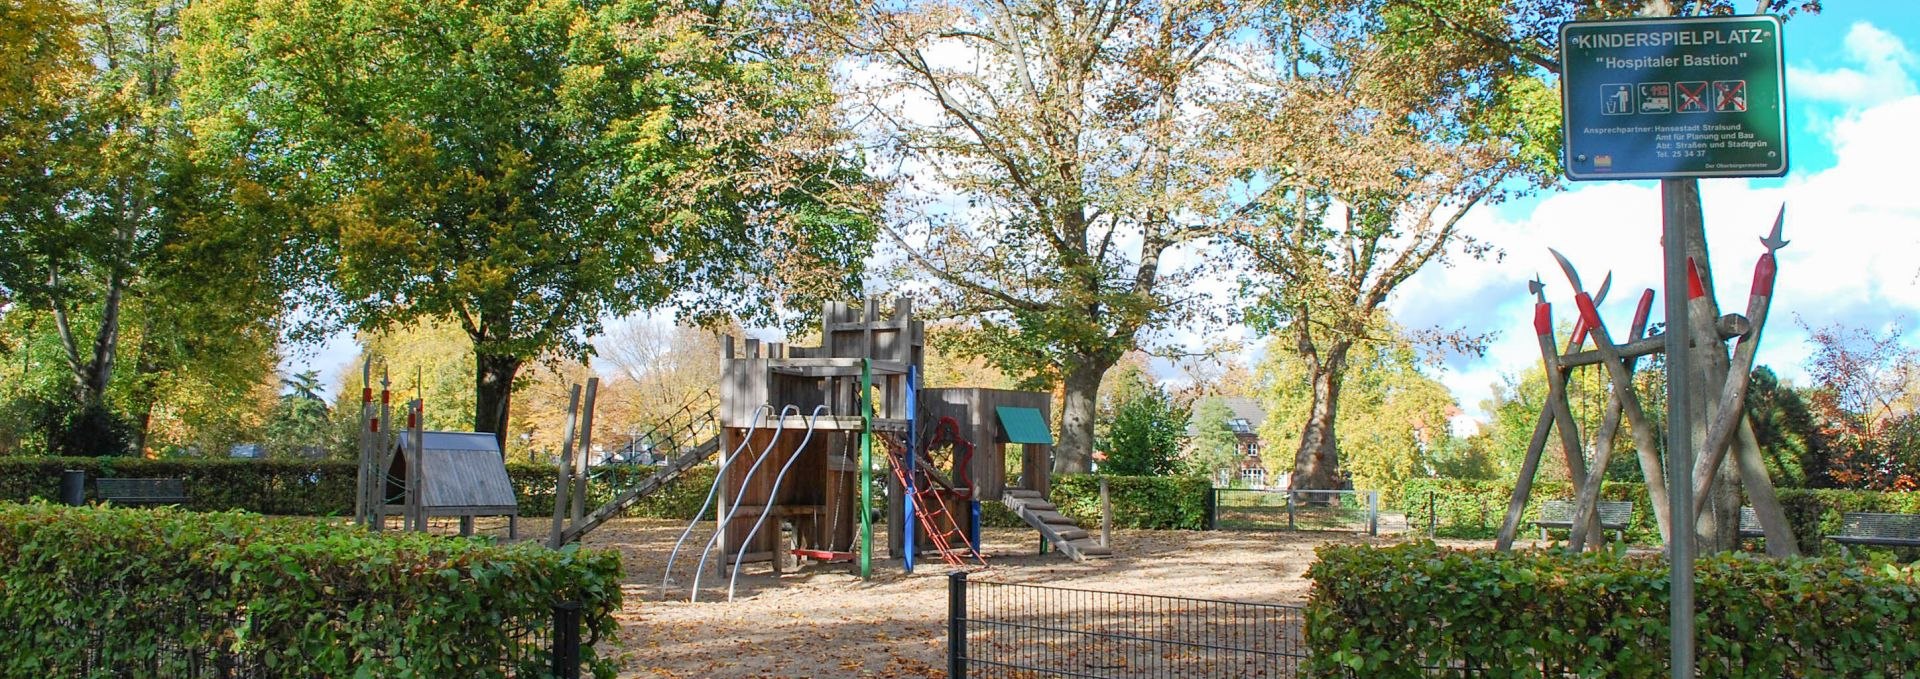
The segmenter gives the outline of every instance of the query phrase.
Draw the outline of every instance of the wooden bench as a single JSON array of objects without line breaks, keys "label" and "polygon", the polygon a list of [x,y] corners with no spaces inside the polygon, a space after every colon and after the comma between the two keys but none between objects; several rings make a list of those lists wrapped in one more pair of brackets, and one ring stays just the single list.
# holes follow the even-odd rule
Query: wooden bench
[{"label": "wooden bench", "polygon": [[1832,540],[1845,546],[1862,545],[1902,547],[1920,547],[1920,515],[1879,513],[1850,513],[1843,514],[1841,533],[1827,536]]},{"label": "wooden bench", "polygon": [[96,489],[101,500],[121,505],[160,505],[185,503],[188,499],[184,489],[184,479],[176,478],[101,478],[96,480]]},{"label": "wooden bench", "polygon": [[[1575,502],[1562,500],[1549,500],[1542,503],[1539,518],[1533,523],[1540,528],[1541,541],[1546,541],[1548,528],[1571,530],[1575,506]],[[1604,531],[1614,531],[1622,542],[1626,541],[1623,533],[1632,521],[1633,503],[1629,501],[1600,501],[1597,507],[1599,526]]]}]

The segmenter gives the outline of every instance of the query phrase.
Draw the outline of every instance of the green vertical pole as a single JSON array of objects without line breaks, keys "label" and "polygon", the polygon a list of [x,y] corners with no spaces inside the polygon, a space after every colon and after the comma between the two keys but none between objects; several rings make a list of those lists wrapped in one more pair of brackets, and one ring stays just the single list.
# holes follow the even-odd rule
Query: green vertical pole
[{"label": "green vertical pole", "polygon": [[859,560],[860,574],[863,579],[870,579],[872,567],[873,531],[872,521],[873,409],[871,397],[871,359],[863,359],[859,400],[863,427],[860,441],[861,455],[860,468],[861,490],[861,548]]}]

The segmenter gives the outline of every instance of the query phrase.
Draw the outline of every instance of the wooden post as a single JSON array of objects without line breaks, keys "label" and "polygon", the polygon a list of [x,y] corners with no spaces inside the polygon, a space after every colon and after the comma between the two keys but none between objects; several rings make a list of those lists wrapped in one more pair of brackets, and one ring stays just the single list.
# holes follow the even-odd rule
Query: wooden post
[{"label": "wooden post", "polygon": [[598,381],[598,377],[591,377],[586,381],[585,396],[580,417],[581,423],[579,456],[575,460],[573,484],[574,488],[569,506],[571,521],[578,522],[582,520],[588,492],[588,477],[587,473],[592,452],[591,448]]},{"label": "wooden post", "polygon": [[423,401],[416,399],[409,405],[409,417],[410,433],[413,443],[413,454],[408,457],[411,470],[409,474],[409,505],[413,515],[414,531],[425,532],[427,528],[427,513],[424,504],[424,422]]},{"label": "wooden post", "polygon": [[363,391],[357,431],[358,435],[358,479],[356,487],[355,521],[366,528],[372,526],[373,507],[379,492],[375,483],[379,477],[375,472],[379,460],[373,451],[372,436],[369,427],[372,410],[372,397],[370,377],[371,356],[363,361]]},{"label": "wooden post", "polygon": [[1100,480],[1101,520],[1101,546],[1111,548],[1111,517],[1112,511],[1107,478],[1103,476]]},{"label": "wooden post", "polygon": [[570,391],[569,402],[563,436],[563,451],[559,462],[552,522],[548,543],[550,548],[557,549],[562,546],[561,541],[567,516],[568,497],[571,493],[572,485],[570,478],[573,466],[574,428],[577,418],[581,389],[580,385],[574,385]]},{"label": "wooden post", "polygon": [[[374,435],[372,439],[377,448],[374,452],[375,458],[379,461],[376,467],[380,482],[376,485],[380,489],[375,514],[375,530],[385,530],[387,500],[385,486],[386,472],[391,467],[390,457],[394,454],[397,443],[391,418],[389,379],[383,366],[382,387],[376,417],[371,426]],[[403,483],[402,491],[407,487]]]}]

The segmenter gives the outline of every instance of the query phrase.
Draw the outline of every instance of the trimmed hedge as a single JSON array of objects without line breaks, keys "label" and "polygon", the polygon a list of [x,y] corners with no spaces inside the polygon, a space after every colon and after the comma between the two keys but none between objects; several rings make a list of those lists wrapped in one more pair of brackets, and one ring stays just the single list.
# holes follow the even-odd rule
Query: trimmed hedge
[{"label": "trimmed hedge", "polygon": [[[1200,477],[1170,476],[1125,476],[1090,474],[1055,475],[1051,480],[1049,499],[1060,511],[1085,527],[1097,527],[1100,517],[1100,478],[1108,478],[1109,494],[1113,509],[1113,526],[1117,528],[1201,530],[1206,526],[1207,498],[1211,491],[1210,480]],[[982,524],[995,527],[1025,527],[1017,515],[989,497],[982,505]]]},{"label": "trimmed hedge", "polygon": [[[9,633],[0,635],[0,676],[169,676],[185,673],[193,653],[223,654],[277,676],[350,677],[544,676],[548,665],[546,636],[527,633],[551,629],[555,601],[580,601],[589,636],[610,639],[621,604],[619,555],[608,550],[548,550],[529,543],[509,546],[411,533],[376,535],[341,524],[236,513],[191,513],[173,509],[70,508],[38,503],[0,506],[0,620],[8,621]],[[584,663],[599,677],[614,677],[616,666],[583,645]]]},{"label": "trimmed hedge", "polygon": [[[1308,576],[1314,581],[1307,609],[1308,675],[1316,677],[1397,677],[1468,676],[1500,678],[1555,676],[1651,678],[1666,676],[1668,647],[1667,564],[1659,557],[1624,557],[1602,552],[1570,556],[1553,550],[1525,550],[1511,553],[1453,550],[1423,542],[1384,548],[1332,545],[1321,547]],[[1854,562],[1831,558],[1776,561],[1728,553],[1698,561],[1697,655],[1701,677],[1905,677],[1920,661],[1920,570],[1883,562]]]},{"label": "trimmed hedge", "polygon": [[[1435,533],[1441,537],[1482,539],[1496,536],[1513,491],[1511,483],[1446,479],[1417,479],[1407,482],[1398,509],[1406,513],[1409,526],[1418,533],[1428,526],[1428,492],[1433,493],[1433,514],[1438,516]],[[1804,554],[1839,554],[1839,547],[1824,537],[1840,531],[1842,514],[1849,512],[1874,512],[1920,514],[1920,492],[1883,492],[1879,491],[1783,488],[1776,491]],[[1658,544],[1657,521],[1642,483],[1605,482],[1602,489],[1603,500],[1632,500],[1635,504],[1633,521],[1628,531],[1629,540],[1643,544]],[[1535,482],[1532,500],[1523,514],[1522,530],[1531,530],[1542,499],[1573,499],[1573,489],[1568,482]]]},{"label": "trimmed hedge", "polygon": [[[1511,499],[1513,485],[1506,482],[1451,479],[1411,479],[1404,485],[1395,508],[1406,513],[1409,528],[1417,532],[1426,530],[1429,520],[1429,492],[1433,499],[1433,514],[1438,516],[1434,532],[1439,537],[1485,539],[1496,537]],[[1608,482],[1602,484],[1601,499],[1609,501],[1629,500],[1634,502],[1633,519],[1627,530],[1627,540],[1640,543],[1655,543],[1659,541],[1657,519],[1644,488],[1644,483]],[[1573,484],[1563,481],[1538,481],[1533,485],[1532,498],[1523,512],[1521,531],[1531,531],[1542,501],[1552,499],[1571,500],[1574,496]]]},{"label": "trimmed hedge", "polygon": [[[102,477],[143,477],[184,478],[189,500],[182,507],[200,512],[237,510],[276,515],[342,516],[351,514],[357,464],[341,460],[260,460],[205,458],[159,460],[125,457],[91,457],[79,458],[0,456],[0,501],[57,500],[62,469],[86,470],[90,481]],[[714,469],[704,466],[687,471],[680,479],[626,511],[627,516],[691,519],[714,477]],[[511,464],[507,466],[524,516],[551,516],[558,471],[550,465]],[[617,491],[652,475],[654,467],[613,467],[589,485],[590,504],[595,507],[611,498]]]}]

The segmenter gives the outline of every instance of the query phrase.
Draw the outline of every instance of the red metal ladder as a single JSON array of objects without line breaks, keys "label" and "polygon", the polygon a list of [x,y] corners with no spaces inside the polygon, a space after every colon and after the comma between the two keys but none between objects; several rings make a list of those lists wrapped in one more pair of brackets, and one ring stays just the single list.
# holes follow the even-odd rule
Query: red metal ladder
[{"label": "red metal ladder", "polygon": [[[984,559],[968,539],[965,529],[955,519],[928,472],[915,464],[914,483],[909,482],[900,444],[887,436],[880,437],[884,444],[894,476],[903,488],[911,488],[916,516],[923,530],[945,563],[952,567],[966,567],[966,557],[971,557],[981,566],[986,566]],[[964,549],[956,549],[952,546],[955,538]]]}]

